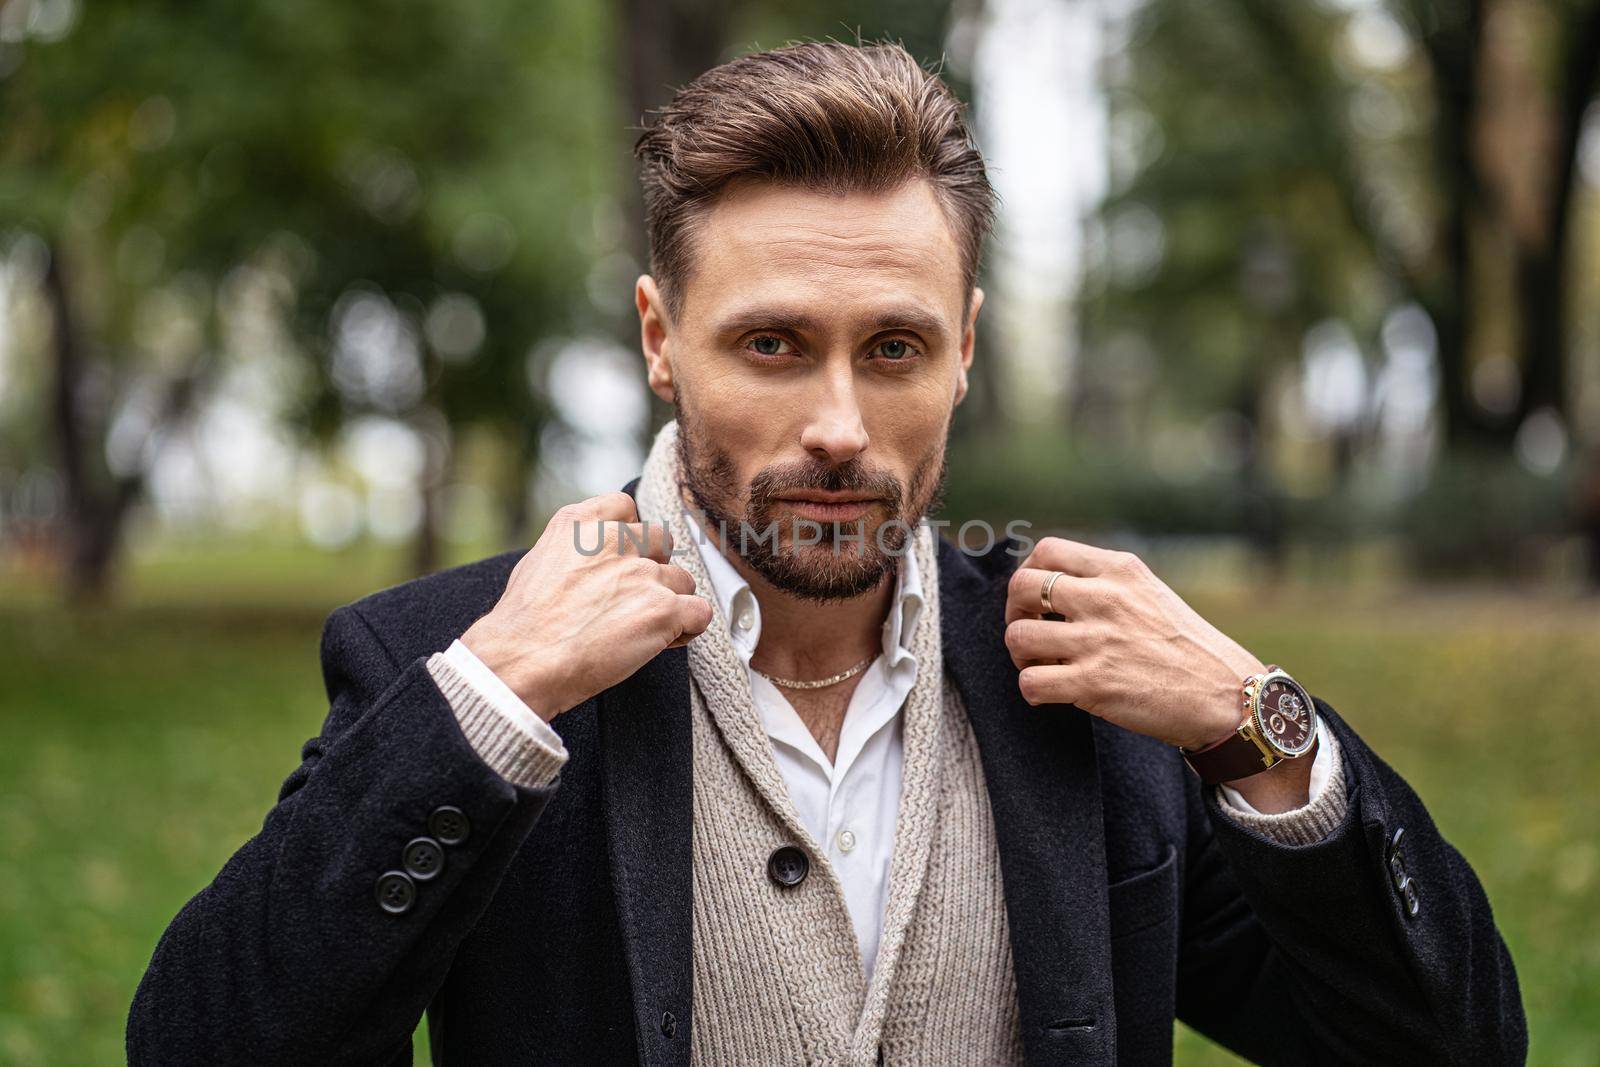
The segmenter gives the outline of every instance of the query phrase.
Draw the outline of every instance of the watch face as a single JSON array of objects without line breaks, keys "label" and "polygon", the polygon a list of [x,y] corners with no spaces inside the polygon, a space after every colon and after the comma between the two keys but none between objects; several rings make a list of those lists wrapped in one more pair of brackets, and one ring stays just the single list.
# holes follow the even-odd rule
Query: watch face
[{"label": "watch face", "polygon": [[1269,677],[1260,693],[1257,720],[1263,736],[1285,756],[1301,756],[1310,748],[1314,735],[1315,709],[1309,697],[1298,684],[1281,675]]}]

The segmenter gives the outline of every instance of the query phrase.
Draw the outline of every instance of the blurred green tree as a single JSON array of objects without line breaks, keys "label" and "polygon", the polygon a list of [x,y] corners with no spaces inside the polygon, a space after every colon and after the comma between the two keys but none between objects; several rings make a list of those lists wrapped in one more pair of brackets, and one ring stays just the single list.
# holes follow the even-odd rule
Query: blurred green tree
[{"label": "blurred green tree", "polygon": [[1449,446],[1505,454],[1526,419],[1544,410],[1571,418],[1571,298],[1585,286],[1571,253],[1580,141],[1600,70],[1600,5],[1589,0],[1400,0],[1364,5],[1242,0],[1204,6],[1182,0],[1151,0],[1136,14],[1114,105],[1132,158],[1106,212],[1137,240],[1141,219],[1155,218],[1165,243],[1154,269],[1107,269],[1098,325],[1135,328],[1162,356],[1176,396],[1205,400],[1258,393],[1272,364],[1297,358],[1306,329],[1325,318],[1342,321],[1371,358],[1384,315],[1404,302],[1424,309],[1438,338],[1439,410]]},{"label": "blurred green tree", "polygon": [[106,593],[128,515],[144,496],[162,441],[181,427],[254,346],[280,348],[290,389],[281,415],[309,439],[328,443],[354,418],[371,414],[409,425],[423,444],[414,570],[432,569],[455,442],[477,427],[499,446],[512,537],[528,522],[526,488],[549,411],[530,352],[541,339],[591,331],[629,338],[628,274],[646,259],[629,152],[634,128],[680,84],[737,51],[804,37],[892,36],[936,62],[948,23],[948,4],[759,3],[734,9],[724,0],[594,6],[576,0],[379,3],[343,9],[291,0],[271,6],[110,2],[86,11],[46,0],[11,0],[0,19],[0,234],[19,265],[36,261],[45,322],[35,338],[32,419],[13,405],[0,479],[52,471],[61,491],[56,525],[68,592],[91,599]]},{"label": "blurred green tree", "polygon": [[[0,85],[0,231],[42,242],[47,253],[42,290],[49,308],[47,389],[70,590],[81,597],[104,593],[124,521],[144,490],[155,443],[186,417],[241,343],[229,337],[229,300],[255,294],[306,368],[287,415],[306,431],[326,439],[349,416],[369,412],[405,421],[428,442],[422,499],[436,503],[455,433],[485,423],[510,442],[521,464],[529,463],[545,411],[525,380],[525,356],[538,337],[585,326],[587,267],[621,237],[597,218],[614,198],[618,175],[609,155],[616,115],[606,78],[611,30],[602,11],[582,2],[373,3],[350,8],[307,3],[98,3],[76,24],[39,31],[42,4],[8,3]],[[433,565],[437,510],[427,506],[417,541],[417,567]],[[143,432],[112,440],[113,429],[131,423]]]}]

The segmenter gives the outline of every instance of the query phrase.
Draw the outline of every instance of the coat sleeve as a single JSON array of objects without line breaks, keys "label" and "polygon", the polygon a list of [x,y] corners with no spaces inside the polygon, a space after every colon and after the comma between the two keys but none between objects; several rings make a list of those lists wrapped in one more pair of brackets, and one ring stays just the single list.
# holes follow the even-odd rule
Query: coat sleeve
[{"label": "coat sleeve", "polygon": [[1442,838],[1419,798],[1321,699],[1316,700],[1324,725],[1337,733],[1349,801],[1342,819],[1324,838],[1301,844],[1276,843],[1221,811],[1215,791],[1191,783],[1189,845],[1178,977],[1178,1014],[1187,1024],[1258,1063],[1516,1064],[1526,1061],[1527,1031],[1515,970],[1481,885],[1464,858]]},{"label": "coat sleeve", "polygon": [[[330,707],[320,735],[308,741],[257,835],[240,847],[211,882],[184,906],[162,935],[131,1005],[126,1047],[130,1064],[304,1063],[410,1063],[411,1034],[448,971],[454,952],[489,903],[505,871],[560,781],[531,789],[509,783],[477,755],[422,658],[398,664],[354,605],[333,612],[322,634],[322,663]],[[442,868],[388,898],[389,910],[380,904],[378,886],[385,873],[405,870],[403,851],[417,837],[444,838]]]}]

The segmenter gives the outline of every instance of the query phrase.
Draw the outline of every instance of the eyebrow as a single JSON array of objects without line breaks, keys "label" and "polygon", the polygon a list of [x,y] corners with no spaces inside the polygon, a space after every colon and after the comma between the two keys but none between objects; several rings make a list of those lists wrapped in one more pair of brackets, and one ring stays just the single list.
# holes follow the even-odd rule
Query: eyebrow
[{"label": "eyebrow", "polygon": [[[783,307],[756,306],[732,312],[717,323],[715,330],[720,337],[764,328],[799,333],[818,333],[824,330],[823,321],[805,312]],[[872,333],[890,330],[907,330],[942,340],[948,332],[941,319],[911,305],[899,305],[877,310],[863,325]]]}]

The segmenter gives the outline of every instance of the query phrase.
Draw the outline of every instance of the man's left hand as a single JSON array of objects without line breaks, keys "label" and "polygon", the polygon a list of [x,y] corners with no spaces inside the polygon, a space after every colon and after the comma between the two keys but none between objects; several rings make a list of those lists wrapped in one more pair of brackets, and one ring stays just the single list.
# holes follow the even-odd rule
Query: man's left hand
[{"label": "man's left hand", "polygon": [[[1135,555],[1055,537],[1042,538],[1013,575],[1008,588],[1005,640],[1019,672],[1018,685],[1029,704],[1069,703],[1135,732],[1188,748],[1204,747],[1234,731],[1243,719],[1242,686],[1246,676],[1265,672],[1266,664],[1197,614]],[[1285,773],[1268,772],[1234,783],[1253,804],[1259,795],[1269,808],[1279,810],[1304,802],[1310,759],[1280,763]],[[1053,570],[1063,572],[1050,589],[1051,606],[1065,621],[1044,618],[1043,587]]]}]

